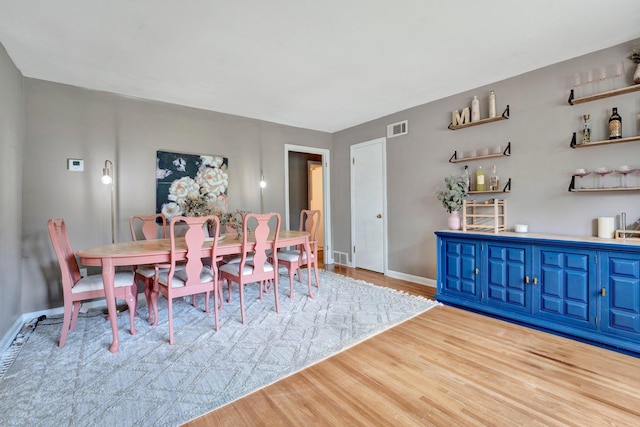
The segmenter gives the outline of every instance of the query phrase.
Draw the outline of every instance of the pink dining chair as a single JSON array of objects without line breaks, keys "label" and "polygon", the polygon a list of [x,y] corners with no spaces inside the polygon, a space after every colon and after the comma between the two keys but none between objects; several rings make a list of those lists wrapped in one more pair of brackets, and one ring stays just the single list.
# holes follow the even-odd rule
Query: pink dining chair
[{"label": "pink dining chair", "polygon": [[[169,224],[170,254],[170,262],[168,271],[156,265],[156,273],[151,295],[151,302],[154,313],[154,325],[158,324],[158,314],[157,301],[160,293],[166,297],[168,304],[169,336],[170,345],[174,343],[173,311],[173,299],[186,296],[192,296],[192,306],[197,307],[196,294],[205,293],[205,312],[209,313],[209,301],[210,291],[214,292],[214,306],[216,329],[219,330],[218,305],[218,296],[222,294],[218,283],[217,252],[218,239],[220,226],[218,217],[214,215],[198,217],[173,217]],[[186,249],[186,253],[182,253],[175,227],[179,227],[180,234],[184,233],[184,242]],[[203,257],[203,247],[206,240],[211,240],[211,250]],[[206,227],[206,223],[213,224],[213,237],[209,237]],[[209,258],[213,261],[211,266],[205,266],[202,258]],[[182,259],[186,260],[181,267]]]},{"label": "pink dining chair", "polygon": [[[245,214],[242,229],[242,241],[240,262],[223,264],[220,268],[220,279],[228,283],[228,301],[231,301],[231,293],[232,283],[238,283],[242,323],[245,324],[244,292],[244,286],[249,283],[259,282],[260,301],[264,299],[262,294],[266,291],[265,282],[273,282],[276,313],[279,313],[278,286],[278,259],[268,262],[269,256],[277,246],[281,218],[278,213],[258,214]],[[255,223],[255,228],[252,234],[256,240],[252,241],[248,231]],[[269,228],[271,219],[275,219],[274,229]]]},{"label": "pink dining chair", "polygon": [[320,285],[318,271],[317,236],[321,214],[319,210],[302,210],[300,216],[300,223],[299,230],[310,232],[309,243],[311,251],[310,260],[307,260],[307,256],[303,245],[298,245],[295,249],[281,250],[277,252],[278,263],[286,267],[288,271],[290,286],[290,298],[294,297],[294,276],[297,271],[298,281],[302,282],[301,271],[301,267],[313,268],[317,288],[319,289]]},{"label": "pink dining chair", "polygon": [[[104,284],[101,274],[96,274],[81,278],[78,262],[72,249],[69,240],[65,223],[63,219],[48,219],[48,226],[49,235],[61,270],[64,306],[63,324],[58,347],[64,347],[69,330],[74,330],[82,301],[105,297]],[[129,309],[130,325],[130,330],[133,335],[137,333],[134,326],[135,302],[134,290],[135,286],[132,272],[116,272],[114,280],[115,292],[115,297],[126,301]]]},{"label": "pink dining chair", "polygon": [[[162,238],[167,239],[166,226],[167,228],[166,218],[162,213],[149,215],[132,215],[129,220],[132,241],[141,240],[148,240]],[[155,265],[141,265],[139,266],[133,266],[134,272],[134,280],[137,286],[138,282],[143,282],[143,290],[147,305],[148,314],[147,321],[152,323],[151,296],[151,291],[155,275]],[[135,293],[137,307],[138,294],[137,289]],[[168,264],[164,267],[168,270]]]}]

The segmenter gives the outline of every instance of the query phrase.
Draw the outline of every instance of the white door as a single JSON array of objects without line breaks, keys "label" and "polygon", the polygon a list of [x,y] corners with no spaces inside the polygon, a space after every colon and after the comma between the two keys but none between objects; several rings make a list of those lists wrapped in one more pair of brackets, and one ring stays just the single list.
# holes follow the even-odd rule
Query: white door
[{"label": "white door", "polygon": [[354,267],[370,270],[382,273],[386,272],[386,138],[382,138],[351,146],[351,188],[352,214],[352,259]]}]

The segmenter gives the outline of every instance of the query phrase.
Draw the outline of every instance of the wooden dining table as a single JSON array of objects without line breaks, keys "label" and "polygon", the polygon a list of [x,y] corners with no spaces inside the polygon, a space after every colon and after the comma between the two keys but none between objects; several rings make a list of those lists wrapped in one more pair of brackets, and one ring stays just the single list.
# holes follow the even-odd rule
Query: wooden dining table
[{"label": "wooden dining table", "polygon": [[[101,266],[102,270],[108,314],[112,329],[113,340],[109,350],[113,353],[118,352],[119,346],[116,305],[114,285],[115,269],[119,266],[132,266],[148,264],[170,263],[170,239],[157,239],[155,240],[144,240],[107,244],[81,250],[76,253],[81,263],[86,266]],[[306,253],[307,259],[311,259],[310,234],[304,231],[283,230],[279,232],[277,248],[302,245]],[[242,240],[236,236],[226,235],[224,239],[218,241],[217,256],[241,254]],[[186,254],[186,247],[183,237],[176,240],[176,248],[178,256]],[[202,249],[202,258],[209,257],[211,253],[211,242],[205,242]],[[309,297],[314,298],[311,283],[311,269],[307,269]],[[274,241],[272,235],[268,238],[270,242]],[[185,260],[186,256],[177,260]],[[248,235],[249,241],[252,235]],[[133,329],[132,334],[137,333]]]}]

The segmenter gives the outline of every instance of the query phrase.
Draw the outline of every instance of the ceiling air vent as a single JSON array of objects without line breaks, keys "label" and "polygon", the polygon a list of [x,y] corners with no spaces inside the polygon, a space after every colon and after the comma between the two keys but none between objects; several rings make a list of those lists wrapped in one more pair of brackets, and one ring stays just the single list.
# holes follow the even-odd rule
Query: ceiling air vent
[{"label": "ceiling air vent", "polygon": [[408,134],[408,120],[407,120],[393,124],[388,125],[387,128],[387,137],[390,138],[402,135],[404,135]]}]

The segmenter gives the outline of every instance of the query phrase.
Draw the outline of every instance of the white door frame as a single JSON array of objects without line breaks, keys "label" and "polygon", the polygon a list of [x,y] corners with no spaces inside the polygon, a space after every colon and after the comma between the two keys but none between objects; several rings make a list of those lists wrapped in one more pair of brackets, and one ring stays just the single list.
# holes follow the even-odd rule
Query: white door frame
[{"label": "white door frame", "polygon": [[324,264],[334,264],[332,248],[330,193],[330,150],[313,147],[285,144],[284,154],[285,176],[285,225],[286,229],[290,229],[289,198],[289,152],[299,152],[311,154],[318,154],[322,156],[323,172],[323,210],[324,214],[322,219],[324,228]]},{"label": "white door frame", "polygon": [[[350,158],[354,159],[354,150],[369,145],[382,144],[382,179],[383,183],[382,194],[383,204],[382,208],[383,224],[383,274],[386,275],[388,270],[388,237],[387,214],[387,183],[386,160],[386,138],[383,137],[352,145],[350,148]],[[351,190],[350,194],[351,200],[351,246],[350,250],[352,263],[352,267],[357,267],[356,258],[356,252],[354,252],[355,238],[355,199],[354,195],[355,181],[354,165],[352,160],[350,164],[350,180]]]}]

